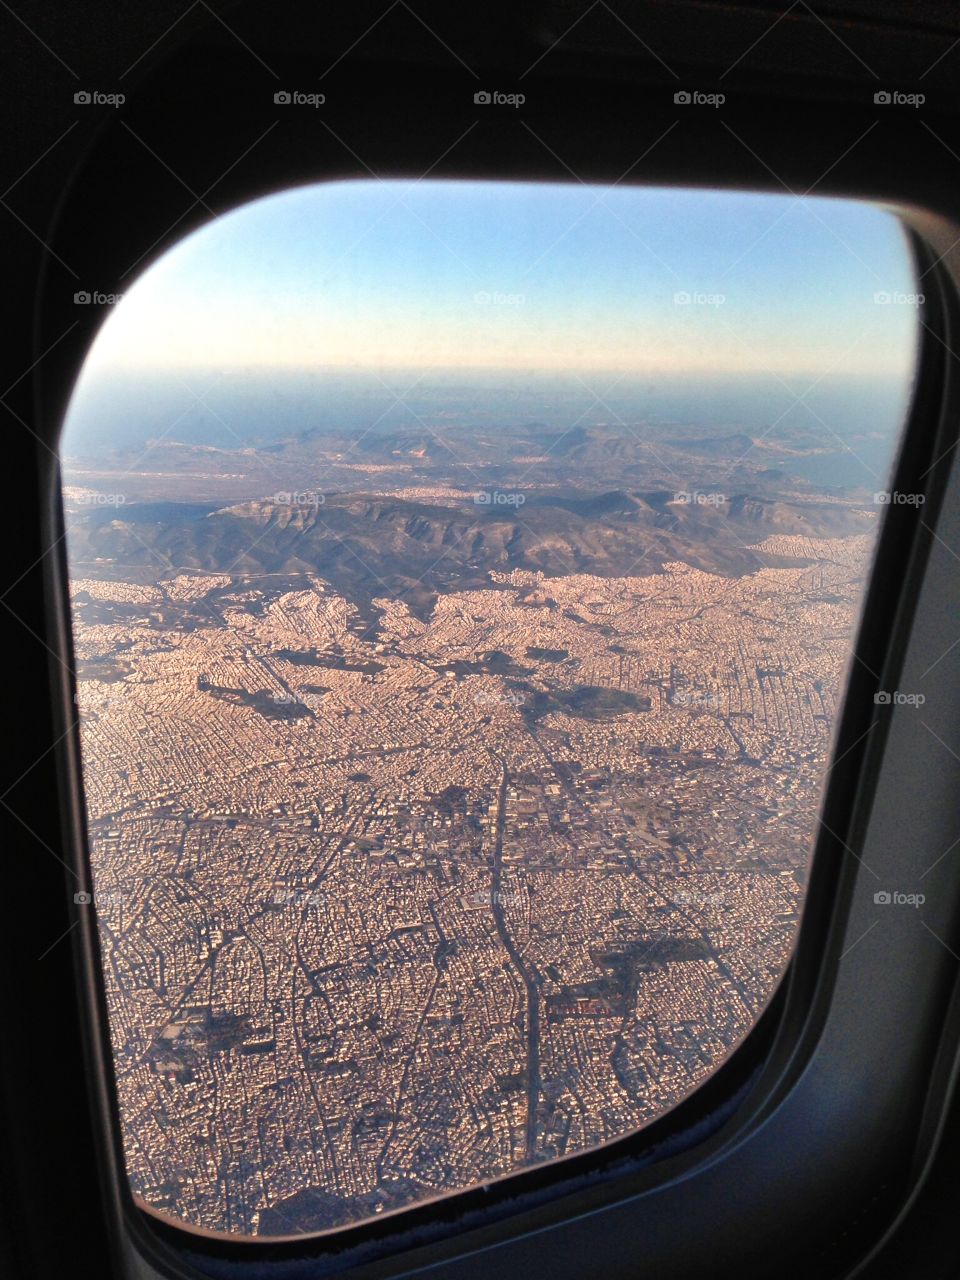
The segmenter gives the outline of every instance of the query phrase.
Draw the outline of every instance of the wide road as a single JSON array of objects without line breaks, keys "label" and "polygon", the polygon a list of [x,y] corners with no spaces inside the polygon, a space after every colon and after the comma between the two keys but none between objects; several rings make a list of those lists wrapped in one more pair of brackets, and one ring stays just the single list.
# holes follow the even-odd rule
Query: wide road
[{"label": "wide road", "polygon": [[492,888],[492,910],[498,933],[525,987],[527,1010],[526,1047],[527,1114],[525,1132],[525,1157],[530,1160],[536,1155],[537,1141],[537,1120],[540,1090],[540,1047],[539,990],[535,977],[518,950],[507,924],[502,901],[502,861],[507,792],[509,777],[506,765],[502,759],[495,757],[500,765],[501,774],[497,800]]}]

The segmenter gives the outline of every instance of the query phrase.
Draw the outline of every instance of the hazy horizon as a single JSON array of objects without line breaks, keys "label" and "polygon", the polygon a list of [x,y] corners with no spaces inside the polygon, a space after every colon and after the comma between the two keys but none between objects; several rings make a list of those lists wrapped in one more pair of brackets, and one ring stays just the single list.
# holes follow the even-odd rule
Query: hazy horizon
[{"label": "hazy horizon", "polygon": [[231,211],[190,235],[145,271],[105,317],[73,395],[61,444],[66,455],[163,439],[227,447],[272,441],[310,431],[392,430],[407,425],[516,426],[545,419],[558,427],[599,422],[708,424],[762,433],[775,421],[823,423],[841,439],[871,429],[885,435],[900,427],[918,329],[912,265],[900,225],[892,215],[864,203],[735,193],[514,183],[379,182],[365,180],[294,189]]},{"label": "hazy horizon", "polygon": [[113,373],[85,381],[74,396],[60,448],[66,460],[102,451],[177,442],[232,450],[316,433],[387,432],[402,430],[441,430],[450,425],[506,430],[545,420],[558,427],[607,425],[639,430],[673,425],[715,431],[765,431],[775,422],[780,429],[827,424],[842,448],[865,434],[884,441],[902,425],[911,383],[900,374],[884,377],[828,373],[803,386],[769,373],[656,377],[648,375],[614,376],[467,370],[435,371],[426,376],[397,368],[390,379],[364,371],[247,369],[240,371],[210,370],[206,379],[164,371]]},{"label": "hazy horizon", "polygon": [[688,371],[715,369],[818,371],[842,358],[866,372],[902,367],[910,307],[876,307],[876,293],[908,294],[914,285],[900,225],[894,215],[857,201],[653,188],[521,183],[359,180],[303,187],[262,198],[221,216],[184,239],[137,278],[121,304],[125,323],[107,323],[95,350],[97,364],[186,365],[247,362],[284,367],[304,365],[585,369]]}]

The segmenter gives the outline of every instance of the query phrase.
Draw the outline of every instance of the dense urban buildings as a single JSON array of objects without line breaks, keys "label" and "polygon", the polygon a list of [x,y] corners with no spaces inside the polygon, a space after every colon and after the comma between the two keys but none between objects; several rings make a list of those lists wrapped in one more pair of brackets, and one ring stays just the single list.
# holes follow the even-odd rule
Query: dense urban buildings
[{"label": "dense urban buildings", "polygon": [[609,461],[550,471],[551,446],[512,442],[491,486],[410,444],[357,467],[348,486],[342,453],[324,458],[339,483],[186,510],[107,500],[109,479],[74,473],[67,491],[80,710],[94,884],[129,1177],[142,1202],[187,1224],[219,1231],[280,1236],[341,1226],[614,1140],[666,1113],[717,1068],[754,1025],[785,969],[797,927],[829,750],[878,513],[871,501],[752,475],[747,496],[719,482],[736,464],[739,444],[685,469],[688,487],[610,488]]}]

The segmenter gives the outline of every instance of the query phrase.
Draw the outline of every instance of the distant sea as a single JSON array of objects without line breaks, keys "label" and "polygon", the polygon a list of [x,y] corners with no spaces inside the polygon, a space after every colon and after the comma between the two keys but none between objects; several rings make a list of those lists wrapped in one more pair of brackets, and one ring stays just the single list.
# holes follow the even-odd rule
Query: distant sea
[{"label": "distant sea", "polygon": [[[837,452],[799,459],[783,455],[784,468],[819,484],[843,485],[864,482],[864,471],[884,475],[906,412],[910,388],[903,378],[800,375],[638,376],[605,371],[571,374],[507,371],[346,371],[223,368],[211,371],[88,373],[81,378],[66,420],[61,453],[84,458],[137,447],[158,438],[226,449],[263,446],[308,432],[353,434],[359,431],[393,432],[401,429],[471,427],[479,431],[511,430],[534,422],[552,428],[624,423],[649,427],[657,437],[743,432],[775,442],[801,432],[837,440]],[[780,461],[772,452],[770,466]]]}]

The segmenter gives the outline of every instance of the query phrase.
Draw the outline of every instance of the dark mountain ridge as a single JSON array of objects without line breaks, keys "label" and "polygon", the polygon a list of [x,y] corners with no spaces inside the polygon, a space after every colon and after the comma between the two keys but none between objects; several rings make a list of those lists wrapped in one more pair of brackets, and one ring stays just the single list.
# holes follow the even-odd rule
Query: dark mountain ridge
[{"label": "dark mountain ridge", "polygon": [[677,495],[664,491],[612,490],[596,494],[525,492],[504,495],[508,503],[478,502],[467,492],[455,507],[380,495],[338,494],[315,505],[256,500],[214,510],[203,504],[132,504],[113,510],[94,509],[70,518],[70,556],[75,576],[122,571],[193,569],[208,572],[318,574],[355,600],[408,591],[416,585],[419,594],[489,584],[488,570],[536,569],[550,576],[584,573],[607,577],[648,574],[675,560],[724,576],[739,576],[771,563],[788,563],[749,548],[773,533],[833,538],[867,531],[868,517],[840,503],[787,503],[740,495]]}]

